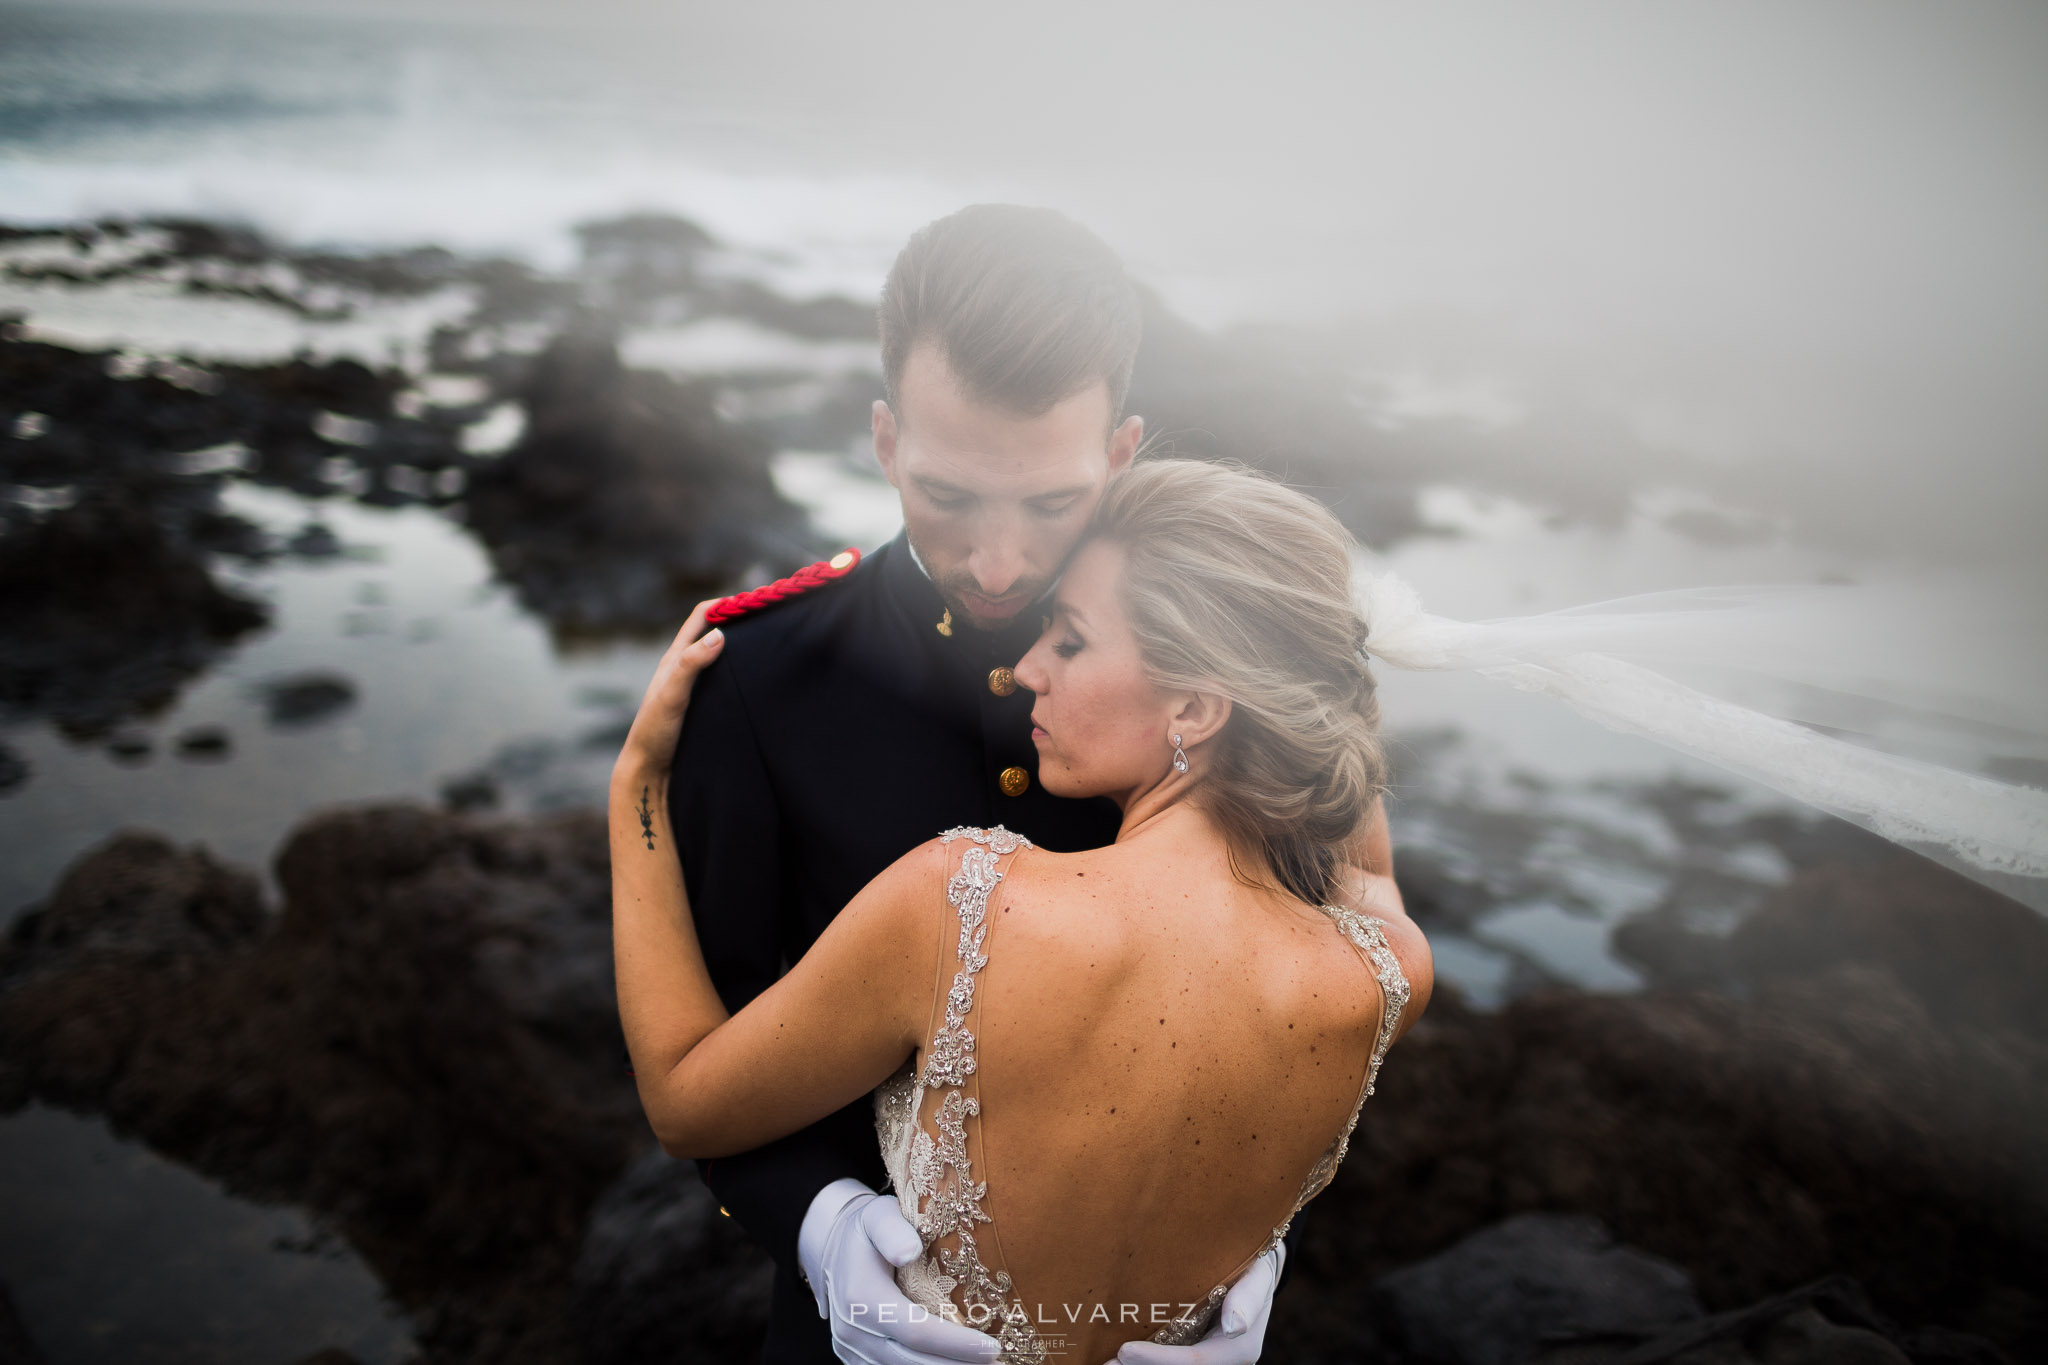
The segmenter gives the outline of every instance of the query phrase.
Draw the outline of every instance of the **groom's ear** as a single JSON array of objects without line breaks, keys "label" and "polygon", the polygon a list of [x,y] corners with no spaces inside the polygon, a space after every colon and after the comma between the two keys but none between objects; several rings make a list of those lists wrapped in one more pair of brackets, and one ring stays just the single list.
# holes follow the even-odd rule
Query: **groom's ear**
[{"label": "groom's ear", "polygon": [[1172,715],[1172,732],[1181,735],[1184,748],[1205,742],[1220,732],[1230,715],[1232,704],[1228,698],[1217,694],[1202,692],[1182,693],[1183,699]]},{"label": "groom's ear", "polygon": [[1109,474],[1112,479],[1129,467],[1143,443],[1144,435],[1144,420],[1141,416],[1133,415],[1126,418],[1111,434],[1107,449]]},{"label": "groom's ear", "polygon": [[893,412],[885,400],[876,399],[871,406],[871,428],[873,451],[883,474],[892,486],[898,486],[896,467],[898,428]]}]

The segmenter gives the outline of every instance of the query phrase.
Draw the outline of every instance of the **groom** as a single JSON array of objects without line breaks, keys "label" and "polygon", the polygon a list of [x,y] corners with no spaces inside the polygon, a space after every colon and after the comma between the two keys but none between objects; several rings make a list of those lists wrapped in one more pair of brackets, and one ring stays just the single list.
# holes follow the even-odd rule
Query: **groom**
[{"label": "groom", "polygon": [[[1055,798],[1038,786],[1029,717],[1033,699],[1010,671],[1041,631],[1041,607],[1109,481],[1130,464],[1143,437],[1143,419],[1120,414],[1141,332],[1138,299],[1117,257],[1094,235],[1049,210],[979,204],[922,228],[899,255],[885,285],[878,318],[887,398],[872,405],[873,451],[901,499],[905,531],[864,560],[840,555],[767,604],[757,594],[734,600],[722,662],[699,680],[679,743],[670,804],[700,942],[726,1007],[735,1013],[800,957],[841,907],[903,853],[952,825],[1004,825],[1055,851],[1074,851],[1113,842],[1120,814],[1110,801]],[[802,1131],[751,1152],[703,1163],[703,1177],[722,1205],[776,1261],[765,1361],[772,1365],[823,1365],[831,1359],[928,1362],[990,1359],[994,1339],[910,1308],[891,1272],[920,1249],[884,1183],[871,1106],[865,1099]],[[1126,1346],[1124,1359],[1170,1365],[1246,1365],[1257,1358],[1277,1272],[1267,1260],[1231,1291],[1212,1337],[1191,1347]],[[1383,821],[1369,839],[1364,857],[1389,870]]]}]

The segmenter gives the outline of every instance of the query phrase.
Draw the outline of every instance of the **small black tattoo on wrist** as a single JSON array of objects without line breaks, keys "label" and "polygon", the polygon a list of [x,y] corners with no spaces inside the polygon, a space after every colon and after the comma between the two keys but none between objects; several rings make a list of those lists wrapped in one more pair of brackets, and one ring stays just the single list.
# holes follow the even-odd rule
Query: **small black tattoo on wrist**
[{"label": "small black tattoo on wrist", "polygon": [[638,810],[643,828],[647,848],[651,850],[655,847],[655,843],[648,787],[643,786],[642,800]]}]

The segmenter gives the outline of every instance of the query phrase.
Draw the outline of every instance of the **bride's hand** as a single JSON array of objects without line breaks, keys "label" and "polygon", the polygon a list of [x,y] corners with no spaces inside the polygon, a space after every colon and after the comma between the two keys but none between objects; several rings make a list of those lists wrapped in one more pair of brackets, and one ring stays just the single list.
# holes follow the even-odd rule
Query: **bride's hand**
[{"label": "bride's hand", "polygon": [[697,676],[717,658],[725,641],[721,630],[705,631],[706,619],[713,600],[699,602],[660,660],[631,725],[615,769],[627,768],[665,772],[672,764],[685,711]]}]

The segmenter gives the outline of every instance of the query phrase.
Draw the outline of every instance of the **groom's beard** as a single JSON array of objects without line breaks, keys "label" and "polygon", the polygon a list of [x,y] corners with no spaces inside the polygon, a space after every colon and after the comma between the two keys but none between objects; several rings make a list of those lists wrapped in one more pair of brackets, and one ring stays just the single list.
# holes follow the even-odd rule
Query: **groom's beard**
[{"label": "groom's beard", "polygon": [[941,575],[933,573],[930,561],[920,549],[906,526],[906,540],[914,563],[933,585],[954,622],[985,632],[999,631],[1015,623],[1048,595],[1057,580],[1058,574],[1021,580],[1008,591],[993,611],[973,574],[963,569]]},{"label": "groom's beard", "polygon": [[996,601],[990,601],[970,574],[962,573],[935,580],[935,585],[956,622],[963,622],[974,629],[991,632],[1010,627],[1046,595],[1055,580],[1051,577],[1021,580]]}]

